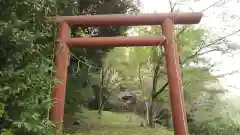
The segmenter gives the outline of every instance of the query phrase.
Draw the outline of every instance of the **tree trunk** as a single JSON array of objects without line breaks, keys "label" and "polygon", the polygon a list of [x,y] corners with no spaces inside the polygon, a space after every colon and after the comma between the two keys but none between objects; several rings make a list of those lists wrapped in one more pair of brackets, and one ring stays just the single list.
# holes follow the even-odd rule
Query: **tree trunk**
[{"label": "tree trunk", "polygon": [[102,115],[102,111],[104,107],[103,103],[99,108],[98,111],[98,112],[99,117],[97,118],[101,119]]},{"label": "tree trunk", "polygon": [[102,114],[103,104],[103,100],[104,100],[103,96],[104,82],[104,69],[102,69],[100,73],[101,75],[101,82],[100,86],[101,84],[99,91],[99,98],[98,107],[98,111],[99,117],[98,118],[100,119]]},{"label": "tree trunk", "polygon": [[155,125],[154,120],[155,119],[153,115],[154,115],[154,104],[155,94],[157,93],[156,91],[156,87],[158,79],[158,76],[160,68],[161,58],[155,57],[157,58],[158,58],[158,59],[154,68],[153,80],[152,85],[152,89],[150,98],[150,102],[148,103],[150,103],[149,112],[149,127],[154,128]]},{"label": "tree trunk", "polygon": [[98,97],[99,95],[98,100],[98,110],[99,118],[101,118],[102,106],[102,89],[100,87],[100,91]]},{"label": "tree trunk", "polygon": [[99,117],[97,118],[101,119],[102,115],[102,112],[104,109],[105,104],[108,99],[108,97],[106,97],[102,96],[101,99],[103,100],[100,101],[101,103],[98,109],[98,110]]},{"label": "tree trunk", "polygon": [[155,57],[156,59],[152,61],[156,62],[153,70],[154,71],[153,75],[152,90],[150,98],[149,116],[149,127],[154,128],[155,124],[154,109],[154,100],[156,96],[155,96],[157,92],[156,90],[158,78],[159,74],[161,61],[162,57],[159,58],[156,54],[158,54],[155,51],[157,50],[153,51],[156,53],[152,54],[154,55],[154,59]]},{"label": "tree trunk", "polygon": [[98,118],[101,119],[102,113],[103,108],[101,104],[98,109],[98,116],[99,114]]},{"label": "tree trunk", "polygon": [[147,100],[144,100],[145,105],[146,109],[146,120],[148,126],[149,124],[149,108]]},{"label": "tree trunk", "polygon": [[149,113],[149,127],[154,128],[154,122],[153,117],[154,119],[153,112],[154,105],[153,101],[150,101],[149,109],[148,113],[149,111],[148,115]]},{"label": "tree trunk", "polygon": [[94,97],[95,98],[91,101],[90,101],[89,105],[88,103],[90,109],[94,110],[98,110],[99,106],[99,98],[100,90],[98,89],[100,89],[98,85],[94,85],[92,86]]}]

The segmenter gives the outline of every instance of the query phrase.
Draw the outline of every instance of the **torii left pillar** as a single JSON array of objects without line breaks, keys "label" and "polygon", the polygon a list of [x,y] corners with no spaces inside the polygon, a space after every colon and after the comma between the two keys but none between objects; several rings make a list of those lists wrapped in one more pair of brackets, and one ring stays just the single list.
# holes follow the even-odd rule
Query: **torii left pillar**
[{"label": "torii left pillar", "polygon": [[51,110],[51,118],[55,125],[54,135],[62,135],[63,128],[64,108],[65,96],[67,77],[67,70],[69,63],[69,47],[67,46],[67,42],[70,37],[70,34],[71,30],[69,26],[65,21],[59,23],[59,37],[56,49],[56,55],[55,59],[56,67],[56,78],[60,81],[52,91],[53,102],[53,106]]}]

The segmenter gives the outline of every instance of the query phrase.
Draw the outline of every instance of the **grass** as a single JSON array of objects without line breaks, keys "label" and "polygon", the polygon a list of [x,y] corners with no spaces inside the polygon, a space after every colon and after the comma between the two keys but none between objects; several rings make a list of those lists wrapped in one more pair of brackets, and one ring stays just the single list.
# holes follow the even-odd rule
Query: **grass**
[{"label": "grass", "polygon": [[129,113],[119,113],[113,112],[103,111],[101,119],[98,119],[98,115],[96,111],[94,111],[84,110],[84,113],[80,114],[80,113],[75,116],[75,118],[80,117],[81,117],[81,121],[82,125],[79,125],[75,127],[75,131],[79,130],[72,135],[173,135],[173,132],[166,129],[167,128],[160,127],[153,129],[152,128],[140,127],[141,122],[144,122],[143,118],[139,117],[140,116],[134,115],[132,117],[132,121],[127,120],[127,116],[132,115]]},{"label": "grass", "polygon": [[132,114],[128,113],[120,113],[105,111],[103,111],[101,119],[98,119],[98,115],[96,111],[87,111],[86,110],[85,115],[88,119],[87,120],[95,125],[97,125],[101,127],[107,127],[105,126],[116,127],[114,126],[119,127],[120,125],[125,127],[130,126],[134,127],[136,126],[140,126],[140,123],[144,121],[142,118],[136,115],[133,115],[131,121],[128,121],[127,117]]},{"label": "grass", "polygon": [[163,128],[156,129],[144,128],[136,127],[134,128],[104,128],[97,130],[95,130],[87,132],[83,132],[74,134],[75,135],[173,135],[173,133]]}]

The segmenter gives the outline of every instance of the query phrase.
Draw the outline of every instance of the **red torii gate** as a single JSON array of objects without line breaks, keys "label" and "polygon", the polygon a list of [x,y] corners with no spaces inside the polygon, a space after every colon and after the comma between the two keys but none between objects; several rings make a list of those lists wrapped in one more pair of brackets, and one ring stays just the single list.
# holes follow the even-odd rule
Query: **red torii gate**
[{"label": "red torii gate", "polygon": [[[59,24],[59,39],[56,56],[56,78],[60,80],[61,82],[57,84],[55,89],[52,90],[52,98],[54,99],[54,103],[51,112],[51,118],[56,126],[54,135],[58,135],[62,134],[63,119],[64,113],[64,105],[66,85],[67,75],[67,69],[69,62],[69,48],[74,47],[116,47],[139,46],[155,46],[163,43],[169,85],[172,113],[174,132],[175,135],[187,135],[188,133],[186,118],[186,115],[184,109],[184,103],[182,86],[179,62],[179,55],[177,51],[177,46],[174,40],[174,24],[195,24],[199,23],[202,17],[202,12],[195,12],[191,13],[185,12],[177,12],[175,13],[165,13],[143,14],[137,16],[115,15],[100,15],[78,16],[58,16],[54,18],[54,21]],[[73,25],[83,27],[106,26],[126,26],[149,25],[162,25],[162,31],[164,36],[148,36],[126,37],[70,37],[71,30],[70,26]]]}]

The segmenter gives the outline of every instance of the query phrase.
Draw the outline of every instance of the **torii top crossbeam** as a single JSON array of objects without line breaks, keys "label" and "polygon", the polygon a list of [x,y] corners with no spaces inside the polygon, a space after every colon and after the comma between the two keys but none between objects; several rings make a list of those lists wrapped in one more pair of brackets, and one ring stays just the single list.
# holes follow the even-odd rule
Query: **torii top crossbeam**
[{"label": "torii top crossbeam", "polygon": [[196,24],[200,22],[202,16],[202,12],[196,12],[190,13],[192,12],[176,12],[174,13],[164,13],[144,14],[140,14],[136,16],[126,15],[99,15],[79,16],[59,16],[54,19],[56,22],[60,22],[64,21],[70,25],[86,26],[90,27],[95,26],[128,26],[147,25],[158,25],[162,24],[165,19],[169,18],[173,20],[174,24]]}]

